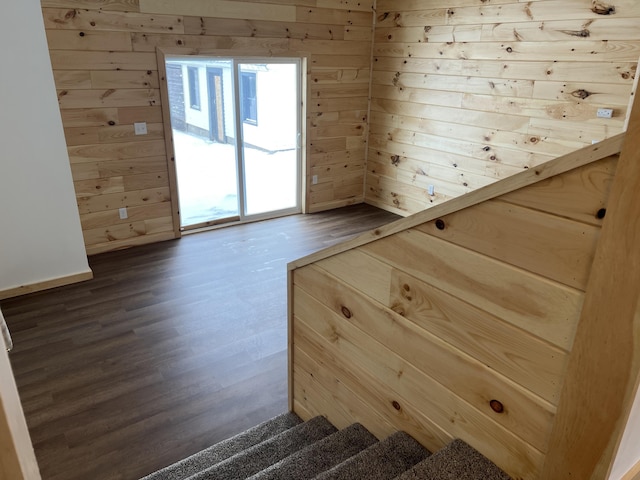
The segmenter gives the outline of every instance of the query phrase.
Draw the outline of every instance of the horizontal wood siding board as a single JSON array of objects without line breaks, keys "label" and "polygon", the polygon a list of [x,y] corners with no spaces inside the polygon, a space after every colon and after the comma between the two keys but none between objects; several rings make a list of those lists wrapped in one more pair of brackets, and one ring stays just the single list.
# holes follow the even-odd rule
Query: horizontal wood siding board
[{"label": "horizontal wood siding board", "polygon": [[498,198],[502,201],[509,202],[589,224],[602,226],[601,209],[606,208],[618,161],[618,155],[614,155],[559,176],[553,177],[526,188],[506,194]]},{"label": "horizontal wood siding board", "polygon": [[[553,282],[506,264],[475,253],[415,230],[408,230],[362,247],[364,251],[389,264],[486,311],[568,351],[571,347],[583,296],[582,292]],[[414,258],[420,258],[420,262],[415,262]]]},{"label": "horizontal wood siding board", "polygon": [[303,24],[292,22],[278,22],[259,20],[235,19],[208,17],[199,17],[184,16],[184,22],[185,34],[191,35],[252,37],[308,39],[340,40],[344,39],[344,33],[345,29],[335,25]]},{"label": "horizontal wood siding board", "polygon": [[[294,287],[293,297],[297,328],[311,329],[322,340],[324,347],[339,356],[339,360],[351,366],[355,372],[361,370],[395,396],[395,400],[401,409],[406,402],[417,408],[433,422],[453,435],[479,445],[481,450],[507,471],[522,478],[533,479],[537,476],[543,456],[540,452],[472,407],[456,395],[402,359],[395,353],[376,341],[360,330],[299,289]],[[430,401],[425,403],[427,397]]]},{"label": "horizontal wood siding board", "polygon": [[[428,376],[455,393],[479,410],[491,416],[497,422],[540,450],[545,450],[554,409],[549,403],[515,384],[466,353],[453,347],[401,315],[353,289],[332,276],[313,266],[309,266],[296,272],[293,284],[302,289],[336,314],[345,316],[352,325],[356,326],[381,343]],[[499,399],[505,407],[505,413],[498,415],[490,409],[489,403],[490,399]]]},{"label": "horizontal wood siding board", "polygon": [[149,32],[184,33],[182,17],[178,15],[154,15],[125,11],[103,11],[98,9],[68,8],[43,8],[43,16],[46,29],[104,31]]},{"label": "horizontal wood siding board", "polygon": [[[314,174],[321,178],[322,189],[309,189],[307,211],[317,211],[362,202],[365,164],[365,141],[369,91],[372,30],[372,2],[348,2],[332,0],[298,0],[294,2],[268,1],[160,2],[129,0],[44,0],[42,10],[62,116],[79,197],[91,198],[92,211],[108,212],[111,204],[122,205],[123,197],[112,196],[130,192],[139,203],[149,190],[167,192],[170,176],[165,172],[159,177],[139,176],[151,173],[138,166],[140,159],[164,156],[167,166],[167,141],[155,143],[168,137],[163,124],[159,86],[164,72],[159,72],[157,49],[184,54],[306,57],[308,63],[308,81],[314,114],[338,115],[337,120],[308,127],[307,137],[313,142],[306,155],[347,151],[352,153],[342,158],[343,169],[315,170]],[[129,241],[116,238],[123,235],[130,239],[149,228],[146,224],[123,233],[120,224],[115,221],[114,249]],[[91,252],[108,250],[103,235],[91,230],[85,237],[87,247],[94,238],[98,244]],[[147,122],[149,134],[142,138],[132,137],[133,122]],[[105,194],[104,202],[93,198]],[[132,171],[123,168],[128,160]],[[345,179],[339,172],[350,173]],[[305,180],[311,184],[311,175]]]},{"label": "horizontal wood siding board", "polygon": [[320,261],[316,265],[339,281],[369,297],[480,361],[553,404],[557,401],[566,359],[565,352],[484,311],[395,268],[391,268],[386,264],[357,250],[353,250],[336,257]]},{"label": "horizontal wood siding board", "polygon": [[417,227],[417,229],[436,237],[548,278],[583,291],[586,287],[599,233],[599,228],[533,210],[497,201],[488,201],[483,203]]},{"label": "horizontal wood siding board", "polygon": [[[461,151],[468,151],[473,143],[486,136],[485,146],[492,149],[507,146],[525,152],[550,156],[546,160],[540,156],[525,166],[529,167],[622,132],[629,113],[628,104],[633,91],[640,51],[640,7],[631,0],[624,0],[614,5],[576,0],[518,2],[506,0],[483,2],[457,0],[452,2],[385,2],[377,5],[373,52],[372,111],[393,115],[394,128],[376,134],[398,140],[395,129],[403,129],[404,139],[386,147],[390,154],[402,156],[404,145],[417,143],[437,150],[439,135],[459,141]],[[410,214],[439,203],[439,198],[430,203],[399,200],[390,194],[379,195],[375,185],[366,185],[365,200],[390,210]],[[491,179],[505,178],[515,173],[513,160],[503,168],[504,156],[494,155],[500,162],[487,166],[484,175]],[[448,188],[446,174],[434,171],[427,186],[416,185],[425,191],[432,184],[437,192]],[[385,183],[390,192],[400,192],[413,178],[399,177]],[[434,122],[446,122],[455,127],[450,133],[435,132]],[[598,108],[612,108],[614,117],[605,121],[596,115]],[[412,156],[426,172],[432,160],[427,156]],[[448,197],[462,195],[449,190],[442,193]],[[469,133],[466,126],[487,130]],[[479,187],[467,182],[470,189]],[[376,121],[372,114],[372,128]]]},{"label": "horizontal wood siding board", "polygon": [[[321,338],[302,324],[296,329],[294,339],[296,363],[297,368],[299,355],[302,368],[313,375],[313,380],[307,377],[295,396],[296,400],[311,409],[315,409],[314,414],[327,414],[331,421],[332,411],[335,407],[336,401],[325,402],[321,410],[309,395],[300,397],[299,393],[309,383],[316,382],[324,385],[327,391],[335,391],[334,385],[344,385],[351,394],[345,401],[346,405],[354,404],[354,400],[360,402],[360,409],[364,403],[368,408],[375,409],[378,415],[377,424],[370,425],[365,421],[366,428],[376,430],[387,424],[392,425],[389,432],[394,432],[399,428],[408,433],[431,451],[435,451],[453,440],[452,436],[431,421],[410,404],[405,404],[398,410],[394,405],[396,396],[370,377],[368,373],[359,369],[353,370],[336,354],[325,347]],[[294,384],[297,384],[300,378],[296,376]],[[353,415],[360,415],[357,410]]]},{"label": "horizontal wood siding board", "polygon": [[75,8],[98,9],[109,11],[139,12],[139,0],[41,0],[41,7],[68,8]]},{"label": "horizontal wood siding board", "polygon": [[395,431],[393,424],[386,420],[384,412],[375,401],[371,401],[376,397],[373,389],[363,392],[358,383],[342,372],[337,372],[332,368],[335,363],[335,359],[327,359],[326,353],[317,350],[312,342],[307,342],[302,332],[297,332],[298,336],[294,339],[296,363],[294,373],[294,384],[297,390],[295,397],[305,406],[308,411],[313,411],[314,416],[319,415],[324,415],[338,428],[345,428],[355,422],[361,423],[381,440]]},{"label": "horizontal wood siding board", "polygon": [[522,187],[534,184],[560,174],[583,166],[600,159],[615,155],[620,151],[624,135],[620,134],[594,145],[590,145],[538,166],[534,169],[528,169],[498,182],[476,190],[454,200],[417,213],[370,232],[361,235],[338,246],[333,246],[289,263],[287,268],[294,269],[394,234],[479,203],[515,191]]}]

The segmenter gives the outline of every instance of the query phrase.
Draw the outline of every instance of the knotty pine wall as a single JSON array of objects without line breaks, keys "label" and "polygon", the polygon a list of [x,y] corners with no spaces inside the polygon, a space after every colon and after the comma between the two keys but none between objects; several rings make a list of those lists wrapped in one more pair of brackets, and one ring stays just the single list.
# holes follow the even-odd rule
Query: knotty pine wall
[{"label": "knotty pine wall", "polygon": [[[282,52],[307,56],[309,92],[307,134],[307,210],[312,212],[363,201],[365,147],[373,21],[372,0],[327,0],[263,1],[188,0],[172,1],[126,0],[41,0],[42,9],[73,175],[85,242],[89,254],[172,238],[175,234],[172,220],[171,191],[164,137],[169,134],[163,127],[156,46],[223,50],[227,53],[275,54]],[[134,136],[133,122],[148,123],[148,136]],[[117,208],[128,206],[129,218],[120,221]],[[310,185],[311,175],[319,175],[318,185]]]},{"label": "knotty pine wall", "polygon": [[375,231],[367,239],[290,263],[291,392],[293,410],[305,419],[322,413],[340,428],[357,420],[381,438],[397,430],[405,430],[434,452],[454,438],[464,439],[516,479],[539,479],[549,450],[549,443],[601,228],[617,165],[620,136],[607,140],[608,152],[588,162],[589,153],[579,152],[443,204]]},{"label": "knotty pine wall", "polygon": [[[622,131],[634,82],[640,49],[640,2],[633,0],[377,0],[374,47],[372,104],[365,201],[404,216],[441,202]],[[595,111],[600,107],[613,108],[613,119],[597,119]],[[435,185],[435,196],[428,196],[428,185]]]}]

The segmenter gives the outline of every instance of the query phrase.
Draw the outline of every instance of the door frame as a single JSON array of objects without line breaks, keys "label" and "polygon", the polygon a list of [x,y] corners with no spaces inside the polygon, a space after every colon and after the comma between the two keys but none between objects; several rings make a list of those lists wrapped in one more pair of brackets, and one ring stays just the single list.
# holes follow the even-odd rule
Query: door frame
[{"label": "door frame", "polygon": [[[222,141],[219,135],[225,136],[224,126],[224,94],[223,69],[215,67],[206,67],[206,72],[207,86],[210,93],[208,97],[209,109],[209,136],[211,141]],[[220,82],[219,89],[215,80],[216,76],[220,78]],[[221,119],[222,121],[222,131],[221,128]]]},{"label": "door frame", "polygon": [[[307,141],[307,133],[309,129],[309,118],[307,112],[307,100],[310,96],[310,89],[309,71],[307,67],[308,55],[300,52],[294,52],[287,50],[271,50],[254,49],[250,52],[233,50],[184,48],[176,47],[168,48],[156,47],[156,53],[160,78],[160,89],[167,161],[172,211],[173,226],[175,237],[180,238],[184,233],[181,227],[178,185],[175,158],[175,152],[170,114],[166,69],[167,57],[187,57],[200,56],[225,58],[234,60],[234,64],[268,59],[276,63],[287,59],[299,61],[300,74],[299,97],[301,112],[299,119],[299,152],[300,156],[298,178],[299,182],[300,206],[302,213],[308,213],[308,196],[307,183],[305,179],[310,168],[308,162],[310,158],[309,145]],[[245,219],[221,224],[214,222],[199,230],[190,230],[189,233],[201,230],[216,228],[255,221],[265,220],[266,215],[255,215]],[[269,218],[292,214],[286,212]],[[238,91],[234,92],[236,104],[238,100]],[[239,195],[244,195],[244,190],[239,191]],[[238,75],[235,67],[234,75]]]}]

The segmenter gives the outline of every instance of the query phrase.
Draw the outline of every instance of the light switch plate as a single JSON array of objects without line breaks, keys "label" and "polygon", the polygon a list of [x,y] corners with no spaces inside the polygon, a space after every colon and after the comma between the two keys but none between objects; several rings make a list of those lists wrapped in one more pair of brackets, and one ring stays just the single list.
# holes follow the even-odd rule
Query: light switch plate
[{"label": "light switch plate", "polygon": [[138,122],[134,123],[134,130],[136,135],[146,135],[147,133],[147,126],[146,122]]}]

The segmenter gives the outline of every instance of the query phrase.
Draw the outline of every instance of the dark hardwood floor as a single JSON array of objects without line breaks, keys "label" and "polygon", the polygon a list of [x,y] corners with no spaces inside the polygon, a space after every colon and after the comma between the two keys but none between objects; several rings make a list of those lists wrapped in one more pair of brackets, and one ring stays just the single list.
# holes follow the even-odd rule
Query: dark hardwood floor
[{"label": "dark hardwood floor", "polygon": [[286,263],[350,236],[395,220],[397,216],[363,204],[326,213],[294,216],[185,236],[178,240],[90,257],[94,280],[4,301],[1,306],[16,344],[11,359],[43,479],[136,479],[287,410]]}]

